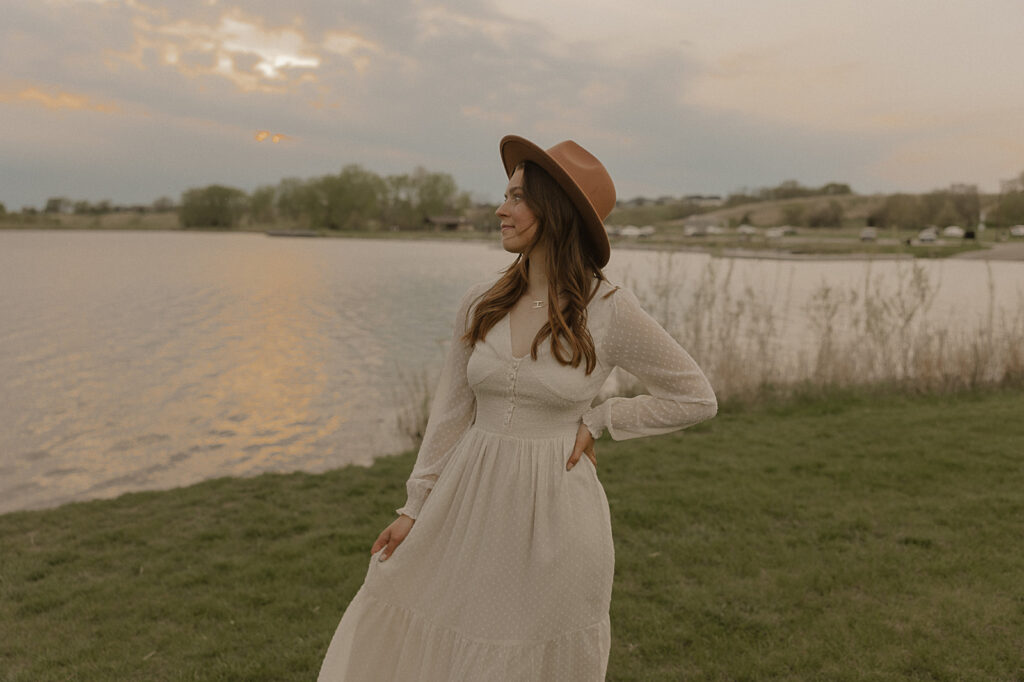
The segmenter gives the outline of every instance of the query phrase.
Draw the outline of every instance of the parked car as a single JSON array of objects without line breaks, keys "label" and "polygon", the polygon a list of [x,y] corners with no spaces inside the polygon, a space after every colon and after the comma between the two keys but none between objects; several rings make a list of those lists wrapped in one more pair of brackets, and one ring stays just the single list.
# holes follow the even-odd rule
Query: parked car
[{"label": "parked car", "polygon": [[942,235],[946,237],[955,238],[963,238],[965,235],[965,230],[958,226],[954,225],[950,225],[942,230]]},{"label": "parked car", "polygon": [[1010,228],[1009,232],[1012,237],[1024,237],[1024,225],[1015,225]]},{"label": "parked car", "polygon": [[785,232],[783,228],[775,227],[777,228],[771,228],[765,231],[765,237],[769,239],[775,239],[780,238],[784,236]]},{"label": "parked car", "polygon": [[655,232],[655,227],[648,225],[649,226],[637,227],[632,225],[628,225],[618,230],[618,236],[638,238],[652,236]]},{"label": "parked car", "polygon": [[748,236],[752,236],[758,233],[758,229],[748,224],[742,224],[737,227],[737,233],[741,235]]},{"label": "parked car", "polygon": [[923,230],[919,233],[917,238],[919,242],[935,242],[937,239],[937,229],[932,227],[928,227]]},{"label": "parked car", "polygon": [[864,227],[860,232],[859,239],[866,242],[871,241],[875,241],[877,238],[877,229],[874,227]]}]

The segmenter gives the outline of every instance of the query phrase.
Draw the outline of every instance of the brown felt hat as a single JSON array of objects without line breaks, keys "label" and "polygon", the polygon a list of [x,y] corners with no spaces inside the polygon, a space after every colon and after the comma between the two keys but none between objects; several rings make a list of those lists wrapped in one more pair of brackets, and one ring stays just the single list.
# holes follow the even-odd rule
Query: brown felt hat
[{"label": "brown felt hat", "polygon": [[616,197],[613,181],[605,168],[598,159],[574,141],[568,140],[559,143],[545,151],[535,144],[519,136],[507,135],[500,141],[500,153],[508,178],[512,175],[517,165],[523,161],[532,161],[546,170],[563,189],[582,216],[587,233],[583,239],[592,249],[597,267],[604,267],[610,258],[610,247],[603,221],[615,207]]}]

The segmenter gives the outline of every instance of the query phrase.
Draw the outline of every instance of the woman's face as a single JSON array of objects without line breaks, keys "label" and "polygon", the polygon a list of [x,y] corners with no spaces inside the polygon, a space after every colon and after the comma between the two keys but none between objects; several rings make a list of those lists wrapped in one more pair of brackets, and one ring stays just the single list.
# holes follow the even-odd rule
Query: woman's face
[{"label": "woman's face", "polygon": [[514,253],[522,253],[532,241],[536,233],[538,220],[524,198],[523,179],[523,168],[517,168],[509,180],[506,190],[504,203],[496,211],[496,215],[500,218],[502,245],[505,250]]}]

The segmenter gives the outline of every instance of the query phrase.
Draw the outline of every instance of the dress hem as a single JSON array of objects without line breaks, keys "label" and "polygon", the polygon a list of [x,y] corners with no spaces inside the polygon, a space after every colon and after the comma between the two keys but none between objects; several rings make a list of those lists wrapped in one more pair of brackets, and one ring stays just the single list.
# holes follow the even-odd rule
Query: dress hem
[{"label": "dress hem", "polygon": [[577,635],[582,632],[609,624],[609,617],[607,616],[593,623],[567,631],[563,631],[554,637],[542,639],[493,639],[474,637],[466,634],[458,629],[437,623],[418,611],[394,604],[378,596],[365,592],[362,597],[406,614],[409,618],[417,621],[426,628],[434,630],[441,630],[449,633],[462,640],[475,644],[508,647],[536,646],[545,645]]}]

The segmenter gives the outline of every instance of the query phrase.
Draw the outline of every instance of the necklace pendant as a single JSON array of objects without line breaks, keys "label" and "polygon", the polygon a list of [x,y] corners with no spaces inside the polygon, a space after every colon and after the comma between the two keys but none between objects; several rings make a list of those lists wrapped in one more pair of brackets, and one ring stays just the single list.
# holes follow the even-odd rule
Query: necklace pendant
[{"label": "necklace pendant", "polygon": [[540,300],[535,300],[532,307],[535,309],[540,309],[538,308],[544,307],[543,306],[545,302]]}]

